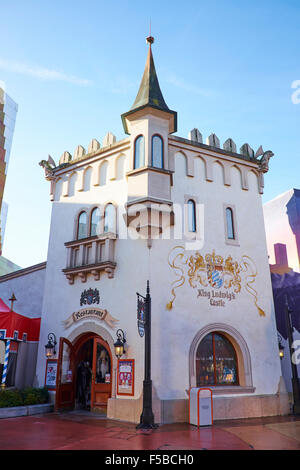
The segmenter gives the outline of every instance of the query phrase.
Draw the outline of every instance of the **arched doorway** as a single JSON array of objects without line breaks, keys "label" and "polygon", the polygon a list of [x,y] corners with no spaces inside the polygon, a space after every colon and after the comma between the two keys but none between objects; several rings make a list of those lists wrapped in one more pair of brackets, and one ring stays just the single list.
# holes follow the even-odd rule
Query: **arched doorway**
[{"label": "arched doorway", "polygon": [[72,343],[66,338],[60,338],[60,342],[58,362],[58,375],[56,395],[56,409],[85,409],[93,411],[106,411],[108,399],[112,396],[112,359],[111,350],[108,342],[94,332],[88,332],[80,335]]}]

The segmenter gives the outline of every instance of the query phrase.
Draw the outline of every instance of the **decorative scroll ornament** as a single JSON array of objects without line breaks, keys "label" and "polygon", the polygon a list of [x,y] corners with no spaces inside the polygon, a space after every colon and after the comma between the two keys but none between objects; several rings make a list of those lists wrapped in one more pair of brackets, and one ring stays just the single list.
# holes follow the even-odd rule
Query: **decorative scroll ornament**
[{"label": "decorative scroll ornament", "polygon": [[111,328],[115,328],[115,324],[119,321],[110,315],[108,311],[104,309],[94,308],[92,309],[82,309],[78,311],[73,313],[64,321],[62,323],[65,329],[69,328],[72,324],[78,322],[78,321],[93,317],[106,322]]},{"label": "decorative scroll ornament", "polygon": [[[257,275],[257,271],[254,261],[245,254],[240,262],[234,261],[230,254],[225,260],[221,255],[216,255],[214,251],[203,256],[198,252],[192,255],[185,254],[183,246],[176,246],[171,250],[168,260],[168,264],[175,273],[178,278],[172,283],[171,292],[172,297],[170,301],[166,306],[167,310],[171,310],[176,297],[176,291],[188,280],[190,287],[195,288],[211,288],[214,297],[235,298],[236,295],[240,293],[242,286],[242,281],[241,274],[245,272],[245,288],[249,294],[253,296],[255,305],[258,310],[260,316],[265,316],[265,312],[258,306],[258,300],[257,293],[252,284],[254,283]],[[222,288],[225,290],[224,294],[218,295],[218,290]],[[202,297],[202,291],[198,293]],[[229,294],[229,290],[233,293]]]}]

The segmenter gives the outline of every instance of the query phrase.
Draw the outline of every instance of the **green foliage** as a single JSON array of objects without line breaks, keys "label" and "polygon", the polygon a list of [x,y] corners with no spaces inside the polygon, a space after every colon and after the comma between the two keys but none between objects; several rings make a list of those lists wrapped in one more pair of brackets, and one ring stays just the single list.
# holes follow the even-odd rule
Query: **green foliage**
[{"label": "green foliage", "polygon": [[20,391],[16,390],[4,390],[0,391],[0,408],[7,407],[23,406],[23,400]]},{"label": "green foliage", "polygon": [[0,408],[6,407],[10,407],[31,405],[47,403],[49,398],[49,393],[47,388],[38,388],[28,387],[22,390],[0,390]]}]

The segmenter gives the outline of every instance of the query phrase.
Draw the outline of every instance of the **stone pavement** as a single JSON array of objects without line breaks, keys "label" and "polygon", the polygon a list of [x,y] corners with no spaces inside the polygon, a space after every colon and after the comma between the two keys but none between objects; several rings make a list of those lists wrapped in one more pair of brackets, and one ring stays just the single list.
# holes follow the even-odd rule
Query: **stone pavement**
[{"label": "stone pavement", "polygon": [[71,412],[59,414],[55,413],[0,420],[0,450],[130,450],[264,450],[300,450],[300,416],[291,416],[249,419],[216,422],[213,426],[197,428],[184,423],[160,425],[157,430],[137,430],[134,424],[109,420],[104,417],[88,412]]}]

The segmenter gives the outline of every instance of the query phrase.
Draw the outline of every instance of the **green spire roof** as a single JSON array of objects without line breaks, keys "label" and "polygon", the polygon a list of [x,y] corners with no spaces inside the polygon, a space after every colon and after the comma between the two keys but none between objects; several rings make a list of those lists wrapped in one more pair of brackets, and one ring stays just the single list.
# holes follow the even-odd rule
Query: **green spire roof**
[{"label": "green spire roof", "polygon": [[164,100],[159,84],[154,63],[152,52],[151,44],[150,43],[147,59],[145,68],[143,76],[137,96],[133,105],[131,108],[131,111],[146,105],[155,107],[160,109],[164,111],[170,111]]},{"label": "green spire roof", "polygon": [[154,41],[153,37],[149,36],[146,41],[149,45],[149,49],[143,77],[135,100],[133,105],[129,111],[121,115],[124,129],[127,134],[128,132],[126,118],[130,115],[147,107],[151,107],[169,114],[169,120],[173,123],[170,123],[170,132],[172,133],[177,131],[177,113],[169,109],[163,97],[159,84],[154,63],[151,46]]}]

